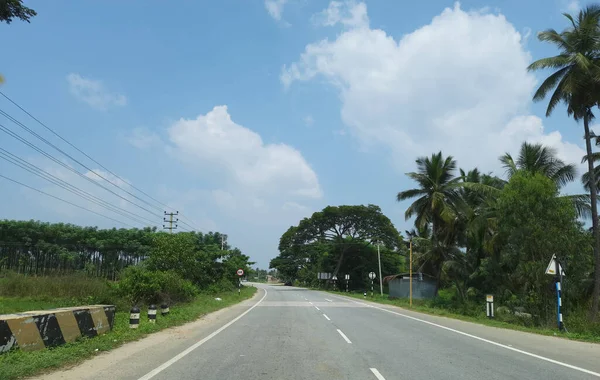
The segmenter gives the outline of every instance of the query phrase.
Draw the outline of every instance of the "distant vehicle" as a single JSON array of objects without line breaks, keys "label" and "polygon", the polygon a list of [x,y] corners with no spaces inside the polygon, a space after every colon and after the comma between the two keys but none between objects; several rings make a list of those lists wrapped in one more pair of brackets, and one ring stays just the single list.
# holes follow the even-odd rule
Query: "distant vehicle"
[{"label": "distant vehicle", "polygon": [[284,286],[292,286],[292,282],[290,281],[286,281],[284,284]]}]

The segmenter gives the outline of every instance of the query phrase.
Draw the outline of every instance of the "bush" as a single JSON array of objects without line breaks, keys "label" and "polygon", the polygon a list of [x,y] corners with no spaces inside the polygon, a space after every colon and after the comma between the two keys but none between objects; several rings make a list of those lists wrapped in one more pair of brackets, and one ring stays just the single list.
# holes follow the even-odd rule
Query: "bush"
[{"label": "bush", "polygon": [[154,303],[159,304],[163,302],[171,304],[177,302],[186,302],[192,300],[198,293],[197,287],[191,282],[183,278],[173,271],[165,271],[149,270],[142,266],[133,266],[125,269],[122,274],[121,281],[115,286],[119,294],[134,304],[145,303]]},{"label": "bush", "polygon": [[219,293],[225,291],[231,291],[235,289],[236,287],[232,282],[227,279],[223,278],[221,280],[210,285],[205,289],[205,292],[209,294],[214,294]]}]

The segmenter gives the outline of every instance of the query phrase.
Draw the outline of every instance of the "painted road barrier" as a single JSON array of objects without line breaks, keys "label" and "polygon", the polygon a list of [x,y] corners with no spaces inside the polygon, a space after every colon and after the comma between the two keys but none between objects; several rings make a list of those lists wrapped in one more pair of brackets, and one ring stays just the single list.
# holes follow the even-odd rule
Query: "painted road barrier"
[{"label": "painted road barrier", "polygon": [[34,351],[57,346],[74,341],[83,336],[92,337],[103,334],[111,330],[114,326],[115,306],[111,305],[91,305],[87,306],[70,307],[39,311],[32,311],[20,313],[0,315],[0,354],[16,348],[25,351]]}]

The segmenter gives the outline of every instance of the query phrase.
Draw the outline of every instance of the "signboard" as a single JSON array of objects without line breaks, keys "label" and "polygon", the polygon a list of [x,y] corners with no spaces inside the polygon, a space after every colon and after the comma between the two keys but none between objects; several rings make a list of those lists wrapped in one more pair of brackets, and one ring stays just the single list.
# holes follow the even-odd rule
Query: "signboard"
[{"label": "signboard", "polygon": [[243,269],[238,269],[236,273],[237,273],[238,276],[242,276],[244,273]]},{"label": "signboard", "polygon": [[[557,274],[556,269],[556,257],[557,256],[553,255],[547,268],[545,272],[545,274],[555,275]],[[560,271],[561,273],[562,271],[562,276],[566,276],[566,275],[561,265],[559,263],[558,267]]]},{"label": "signboard", "polygon": [[331,273],[322,272],[318,272],[318,279],[321,280],[327,280],[331,278]]},{"label": "signboard", "polygon": [[370,272],[369,275],[368,275],[371,280],[373,280],[377,277],[376,276],[375,272]]},{"label": "signboard", "polygon": [[337,276],[333,276],[332,279],[332,280],[336,281],[337,280]]},{"label": "signboard", "polygon": [[489,302],[493,302],[493,295],[486,295],[486,301]]},{"label": "signboard", "polygon": [[348,274],[345,275],[345,280],[349,280],[350,279],[350,275]]}]

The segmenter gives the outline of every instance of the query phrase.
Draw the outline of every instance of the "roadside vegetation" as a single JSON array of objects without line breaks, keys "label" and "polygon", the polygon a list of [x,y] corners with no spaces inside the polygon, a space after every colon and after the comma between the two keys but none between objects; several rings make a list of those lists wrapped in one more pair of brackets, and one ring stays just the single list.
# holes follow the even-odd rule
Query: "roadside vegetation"
[{"label": "roadside vegetation", "polygon": [[[407,245],[412,242],[414,258],[413,271],[429,275],[435,282],[435,298],[424,301],[415,301],[415,308],[469,318],[481,319],[485,310],[485,295],[494,294],[497,319],[509,324],[538,330],[557,329],[556,296],[553,277],[544,273],[553,253],[559,259],[566,273],[563,283],[563,317],[570,336],[582,336],[592,340],[600,338],[598,311],[600,296],[600,227],[598,223],[597,194],[600,187],[600,153],[593,148],[600,140],[590,128],[600,97],[600,6],[593,5],[581,10],[577,15],[564,14],[572,26],[561,33],[551,29],[537,34],[540,40],[553,45],[558,55],[535,61],[527,68],[532,71],[544,70],[547,76],[533,96],[533,101],[547,101],[547,116],[563,110],[578,123],[588,153],[581,160],[588,165],[585,173],[577,173],[576,162],[563,162],[551,147],[527,141],[517,148],[518,154],[507,153],[498,159],[505,172],[489,173],[472,166],[460,167],[450,154],[439,152],[415,159],[416,171],[406,174],[416,185],[410,189],[402,189],[395,195],[398,202],[409,202],[404,217],[414,222],[414,228],[399,236],[377,206],[330,206],[293,226],[281,237],[278,256],[270,262],[284,280],[294,280],[301,285],[333,288],[333,281],[318,280],[317,273],[326,272],[337,276],[337,286],[345,286],[344,275],[350,274],[349,288],[360,291],[370,288],[369,271],[377,272],[377,243],[381,248],[383,276],[408,272]],[[407,300],[391,300],[395,304],[405,305]],[[579,192],[574,184],[580,181],[583,186]]]}]

